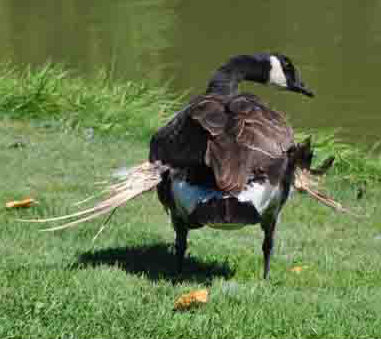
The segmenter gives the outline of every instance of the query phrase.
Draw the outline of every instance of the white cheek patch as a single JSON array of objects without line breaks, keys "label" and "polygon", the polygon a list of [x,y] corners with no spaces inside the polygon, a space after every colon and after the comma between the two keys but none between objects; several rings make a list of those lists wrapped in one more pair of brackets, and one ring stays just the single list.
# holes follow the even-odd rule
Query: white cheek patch
[{"label": "white cheek patch", "polygon": [[282,87],[287,87],[287,82],[286,77],[279,60],[276,56],[270,56],[270,61],[271,67],[269,79],[269,83],[275,85]]}]

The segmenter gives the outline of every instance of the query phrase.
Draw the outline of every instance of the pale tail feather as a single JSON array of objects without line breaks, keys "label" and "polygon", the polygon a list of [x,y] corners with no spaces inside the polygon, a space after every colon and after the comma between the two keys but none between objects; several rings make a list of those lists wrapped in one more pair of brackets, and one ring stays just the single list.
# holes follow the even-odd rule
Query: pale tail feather
[{"label": "pale tail feather", "polygon": [[[57,217],[43,219],[19,220],[23,222],[40,223],[46,223],[77,218],[76,220],[54,227],[41,230],[44,231],[54,231],[72,227],[84,222],[91,220],[108,213],[114,209],[123,205],[129,200],[147,191],[154,189],[161,180],[160,174],[166,167],[157,164],[153,164],[146,162],[142,164],[134,167],[129,170],[122,182],[110,185],[106,191],[109,193],[109,197],[101,201],[93,207],[74,213]],[[85,200],[91,200],[90,198]]]},{"label": "pale tail feather", "polygon": [[315,199],[320,203],[332,208],[336,211],[343,213],[347,213],[353,216],[362,217],[362,216],[354,213],[349,209],[343,206],[332,198],[325,194],[317,190],[312,188],[313,187],[319,184],[311,178],[311,173],[307,170],[302,170],[298,168],[295,172],[294,186],[296,190],[306,193],[314,199]]}]

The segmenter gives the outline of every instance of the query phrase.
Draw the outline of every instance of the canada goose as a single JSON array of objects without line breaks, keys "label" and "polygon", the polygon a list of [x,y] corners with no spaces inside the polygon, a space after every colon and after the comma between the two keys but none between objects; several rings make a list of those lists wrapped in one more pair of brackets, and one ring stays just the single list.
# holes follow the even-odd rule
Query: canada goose
[{"label": "canada goose", "polygon": [[311,97],[313,93],[304,86],[299,73],[289,58],[281,54],[258,53],[253,55],[242,55],[234,56],[217,70],[209,82],[206,94],[193,99],[185,109],[177,113],[169,123],[163,127],[151,138],[149,162],[165,165],[168,169],[161,174],[162,179],[157,188],[159,200],[170,215],[175,232],[175,247],[178,271],[182,272],[182,265],[187,243],[187,235],[189,230],[207,225],[211,227],[225,229],[235,229],[246,225],[260,223],[265,235],[262,248],[264,257],[264,279],[269,277],[270,259],[276,225],[280,211],[288,197],[297,163],[302,160],[303,146],[295,144],[292,130],[286,123],[284,113],[271,110],[262,103],[257,96],[237,93],[239,81],[245,80],[272,85]]}]

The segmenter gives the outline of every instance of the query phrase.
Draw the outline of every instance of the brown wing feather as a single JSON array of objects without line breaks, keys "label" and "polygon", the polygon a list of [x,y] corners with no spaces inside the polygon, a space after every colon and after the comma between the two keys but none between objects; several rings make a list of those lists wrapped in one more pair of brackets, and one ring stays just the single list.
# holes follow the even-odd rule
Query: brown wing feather
[{"label": "brown wing feather", "polygon": [[205,166],[204,161],[208,138],[210,134],[207,129],[203,128],[198,122],[190,117],[191,110],[189,107],[177,113],[174,118],[161,128],[157,132],[151,139],[150,148],[150,153],[149,158],[151,163],[158,161],[173,167],[183,167],[187,168],[194,167]]},{"label": "brown wing feather", "polygon": [[208,146],[205,159],[207,165],[211,167],[213,170],[217,185],[220,190],[228,191],[241,190],[246,182],[247,175],[246,168],[246,161],[249,150],[242,147],[231,138],[225,135],[220,136],[208,141]]},{"label": "brown wing feather", "polygon": [[293,137],[291,128],[287,126],[284,113],[268,110],[255,96],[247,95],[230,96],[208,95],[195,98],[187,108],[179,113],[165,126],[158,131],[151,140],[150,157],[150,162],[160,161],[173,167],[182,167],[202,170],[206,165],[212,169],[218,188],[225,191],[242,190],[247,181],[249,175],[265,173],[271,180],[270,173],[276,173],[271,177],[277,179],[277,172],[286,157],[286,152],[293,144]]},{"label": "brown wing feather", "polygon": [[205,155],[205,164],[212,167],[218,188],[225,191],[242,190],[247,181],[249,175],[260,172],[272,172],[286,156],[286,152],[293,144],[293,136],[291,128],[286,125],[284,113],[267,110],[262,104],[257,102],[255,97],[240,95],[224,101],[218,96],[208,97],[193,106],[191,115],[208,133],[207,149]]},{"label": "brown wing feather", "polygon": [[[283,120],[283,116],[280,112],[257,111],[251,111],[247,114],[247,118],[241,116],[241,118],[244,122],[244,126],[237,135],[237,142],[240,144],[250,148],[256,147],[277,157],[282,155],[291,145],[293,142],[292,130],[287,126]],[[276,118],[274,113],[278,113],[278,118]]]},{"label": "brown wing feather", "polygon": [[216,136],[222,134],[225,130],[228,119],[228,117],[225,112],[225,108],[223,104],[217,100],[213,100],[212,98],[199,102],[192,111],[191,117],[199,122],[202,127],[209,132],[211,136]]}]

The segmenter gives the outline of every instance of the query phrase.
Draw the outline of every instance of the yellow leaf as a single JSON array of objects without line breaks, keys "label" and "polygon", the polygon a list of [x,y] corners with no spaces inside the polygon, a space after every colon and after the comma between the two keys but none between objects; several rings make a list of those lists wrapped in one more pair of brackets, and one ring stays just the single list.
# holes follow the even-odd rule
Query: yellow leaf
[{"label": "yellow leaf", "polygon": [[290,267],[289,271],[299,273],[303,271],[305,269],[309,267],[307,266],[295,266],[291,268]]},{"label": "yellow leaf", "polygon": [[5,204],[6,208],[14,208],[25,207],[29,207],[33,204],[37,204],[37,201],[31,198],[25,198],[25,199],[18,201],[10,201]]},{"label": "yellow leaf", "polygon": [[208,299],[208,292],[205,288],[201,290],[193,291],[187,294],[184,294],[177,299],[174,304],[174,310],[186,310],[191,308],[192,307],[207,303]]}]

